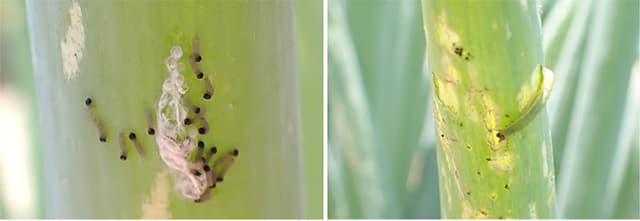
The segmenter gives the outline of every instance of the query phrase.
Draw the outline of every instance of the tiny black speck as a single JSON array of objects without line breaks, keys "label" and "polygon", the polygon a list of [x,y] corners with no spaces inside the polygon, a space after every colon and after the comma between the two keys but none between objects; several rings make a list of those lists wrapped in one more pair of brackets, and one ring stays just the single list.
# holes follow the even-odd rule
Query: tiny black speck
[{"label": "tiny black speck", "polygon": [[204,171],[209,172],[211,168],[210,169],[209,165],[205,165],[203,168]]},{"label": "tiny black speck", "polygon": [[239,150],[235,149],[234,148],[233,154],[234,156],[238,156],[239,154]]},{"label": "tiny black speck", "polygon": [[196,170],[192,173],[196,176],[198,176],[203,175],[197,170]]},{"label": "tiny black speck", "polygon": [[486,158],[486,161],[491,161],[491,158]]},{"label": "tiny black speck", "polygon": [[201,109],[199,107],[195,107],[194,113],[198,114],[199,112],[200,114]]},{"label": "tiny black speck", "polygon": [[509,187],[510,189],[509,184],[505,184],[504,187],[505,189],[509,189]]},{"label": "tiny black speck", "polygon": [[204,148],[205,145],[203,141],[198,141],[198,147],[200,148]]},{"label": "tiny black speck", "polygon": [[155,133],[155,129],[153,128],[148,128],[147,133],[150,135],[154,135]]},{"label": "tiny black speck", "polygon": [[191,119],[187,118],[185,118],[183,123],[186,125],[191,125],[192,122]]},{"label": "tiny black speck", "polygon": [[471,195],[471,192],[468,192],[465,194],[470,195]]},{"label": "tiny black speck", "polygon": [[211,147],[210,150],[210,152],[213,154],[217,153],[217,147],[213,146],[215,147]]},{"label": "tiny black speck", "polygon": [[207,93],[206,92],[203,96],[204,99],[209,100],[211,98],[211,94]]},{"label": "tiny black speck", "polygon": [[205,128],[202,127],[198,129],[199,134],[203,135],[204,134],[207,132]]},{"label": "tiny black speck", "polygon": [[196,76],[198,79],[202,79],[204,75],[203,72],[199,72]]},{"label": "tiny black speck", "polygon": [[218,177],[216,180],[216,182],[223,182],[223,178],[222,177]]},{"label": "tiny black speck", "polygon": [[132,132],[129,134],[129,139],[131,140],[135,140],[136,138],[136,134]]},{"label": "tiny black speck", "polygon": [[92,99],[90,98],[86,98],[85,102],[86,106],[90,106],[92,103]]},{"label": "tiny black speck", "polygon": [[442,135],[440,136],[444,138],[445,135],[444,134],[440,134]]},{"label": "tiny black speck", "polygon": [[203,58],[199,55],[198,54],[195,58],[196,63],[197,62],[200,62],[202,59]]},{"label": "tiny black speck", "polygon": [[99,137],[99,141],[104,143],[105,141],[106,143],[106,137]]},{"label": "tiny black speck", "polygon": [[124,160],[123,161],[127,160],[127,156],[123,155],[121,155],[120,158],[120,160]]},{"label": "tiny black speck", "polygon": [[499,139],[499,141],[501,141],[505,140],[505,138],[504,134],[503,134],[499,132],[496,134],[496,137],[500,138]]}]

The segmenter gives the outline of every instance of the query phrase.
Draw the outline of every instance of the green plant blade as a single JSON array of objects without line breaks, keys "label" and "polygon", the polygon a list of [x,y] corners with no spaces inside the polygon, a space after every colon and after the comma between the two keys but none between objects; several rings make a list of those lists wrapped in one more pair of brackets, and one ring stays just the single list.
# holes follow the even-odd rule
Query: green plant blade
[{"label": "green plant blade", "polygon": [[[424,104],[429,95],[430,76],[424,72],[424,43],[421,28],[419,1],[353,1],[331,0],[329,4],[329,59],[329,102],[328,106],[329,142],[329,218],[438,218],[437,185],[432,185],[438,180],[434,172],[435,164],[433,153],[433,136],[424,137],[425,131],[433,130],[433,123],[428,118],[430,111]],[[428,203],[429,208],[419,207],[420,203]]]},{"label": "green plant blade", "polygon": [[304,155],[305,172],[304,173],[306,214],[305,217],[312,219],[322,219],[323,215],[323,143],[322,139],[323,127],[323,70],[322,63],[323,55],[322,0],[296,0],[295,4],[296,12],[296,27],[299,74],[300,88],[300,100],[302,127],[302,144]]},{"label": "green plant blade", "polygon": [[[291,1],[257,1],[253,2],[225,1],[191,1],[169,2],[127,1],[79,1],[82,14],[81,22],[85,33],[83,55],[79,62],[77,77],[66,79],[63,71],[61,51],[61,41],[72,23],[68,12],[73,3],[69,1],[27,1],[27,9],[31,38],[39,115],[45,143],[42,148],[45,188],[45,218],[124,218],[147,217],[180,218],[301,218],[304,213],[301,149],[299,135],[298,87],[293,6]],[[181,196],[166,173],[153,138],[144,133],[147,127],[143,111],[157,104],[164,80],[168,75],[165,61],[172,46],[181,46],[185,54],[180,61],[185,64],[184,79],[189,88],[186,96],[205,110],[211,132],[198,138],[206,142],[207,147],[216,145],[220,154],[235,148],[240,150],[239,156],[225,178],[212,192],[213,200],[198,204]],[[195,78],[187,60],[195,34],[200,37],[201,67],[205,74],[213,79],[216,91],[211,102],[201,98],[206,88],[202,81]],[[123,162],[118,159],[117,133],[135,131],[147,153],[146,159],[140,159],[131,148],[129,160]],[[94,98],[99,119],[104,122],[108,137],[106,144],[98,142],[96,128],[87,118],[83,101],[87,97]]]},{"label": "green plant blade", "polygon": [[[622,172],[613,170],[615,163],[626,161],[615,156],[625,145],[620,144],[621,134],[631,132],[623,128],[623,122],[633,121],[623,114],[629,88],[628,83],[632,65],[638,58],[638,3],[634,1],[592,1],[574,5],[582,16],[576,17],[566,38],[558,40],[567,42],[557,58],[558,61],[548,60],[559,76],[566,75],[566,84],[559,78],[558,85],[567,85],[566,88],[559,87],[559,93],[550,102],[551,109],[560,110],[553,119],[558,126],[553,126],[554,144],[561,144],[557,150],[559,163],[558,198],[559,216],[565,218],[612,218],[612,212],[610,208],[624,208],[609,200],[612,194],[626,194],[634,189],[617,188],[618,193],[613,193],[611,187],[611,174]],[[638,205],[636,201],[628,201],[629,204]],[[592,21],[579,21],[586,18]],[[622,165],[617,168],[627,168]]]},{"label": "green plant blade", "polygon": [[532,103],[540,94],[539,85],[549,80],[534,71],[543,61],[540,21],[535,1],[489,3],[485,2],[451,1],[422,1],[430,68],[433,72],[435,122],[438,133],[438,165],[440,180],[440,198],[442,216],[448,218],[552,218],[554,214],[555,200],[553,158],[546,111],[542,111],[519,130],[509,134],[499,134],[500,128],[507,128],[522,118],[530,118],[527,113]]}]

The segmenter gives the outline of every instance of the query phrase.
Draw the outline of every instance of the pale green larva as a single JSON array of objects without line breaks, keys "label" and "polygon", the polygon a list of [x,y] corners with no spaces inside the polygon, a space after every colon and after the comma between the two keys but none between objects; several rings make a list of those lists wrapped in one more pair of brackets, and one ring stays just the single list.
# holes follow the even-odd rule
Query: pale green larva
[{"label": "pale green larva", "polygon": [[548,99],[551,92],[554,80],[554,73],[550,70],[546,68],[541,65],[537,65],[534,70],[534,74],[540,74],[540,81],[535,98],[527,107],[523,113],[515,122],[508,126],[503,129],[499,130],[495,135],[502,141],[508,136],[522,129],[528,125],[532,120],[534,120],[540,111],[543,110],[545,104]]}]

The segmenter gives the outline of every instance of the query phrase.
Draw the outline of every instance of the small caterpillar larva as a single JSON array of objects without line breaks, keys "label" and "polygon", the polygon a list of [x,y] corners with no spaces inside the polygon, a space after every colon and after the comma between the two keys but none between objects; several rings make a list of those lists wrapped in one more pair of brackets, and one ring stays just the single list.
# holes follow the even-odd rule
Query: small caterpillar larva
[{"label": "small caterpillar larva", "polygon": [[185,105],[193,112],[197,114],[200,113],[201,110],[200,107],[199,107],[195,105],[185,96],[183,96],[182,100]]},{"label": "small caterpillar larva", "polygon": [[152,116],[152,114],[150,110],[145,110],[145,116],[147,124],[148,127],[147,132],[149,135],[154,135],[155,133],[155,129],[154,122]]},{"label": "small caterpillar larva", "polygon": [[199,203],[205,202],[212,199],[211,193],[211,189],[209,188],[207,188],[198,199],[195,199],[194,202]]},{"label": "small caterpillar larva", "polygon": [[120,159],[124,161],[125,160],[127,159],[127,152],[125,140],[124,135],[121,131],[119,134],[118,140],[121,151]]},{"label": "small caterpillar larva", "polygon": [[537,65],[534,70],[534,74],[540,74],[540,82],[538,88],[537,94],[533,100],[528,106],[523,114],[513,123],[504,129],[500,130],[496,133],[496,137],[498,137],[500,141],[504,140],[508,136],[526,127],[529,123],[533,121],[540,111],[543,110],[544,106],[550,95],[552,88],[554,80],[554,73],[550,70],[546,68],[541,65]]},{"label": "small caterpillar larva", "polygon": [[195,36],[192,43],[192,53],[190,57],[190,59],[192,59],[196,62],[200,62],[202,59],[201,54],[200,56],[199,43],[200,43],[199,38],[198,36]]},{"label": "small caterpillar larva", "polygon": [[189,125],[200,122],[202,120],[204,120],[204,115],[203,111],[200,111],[199,113],[192,118],[188,118],[188,117],[183,120],[183,124],[188,125]]},{"label": "small caterpillar larva", "polygon": [[104,143],[107,139],[106,131],[103,124],[97,119],[95,112],[94,103],[92,99],[90,98],[86,98],[85,100],[85,104],[87,107],[87,114],[89,118],[96,127],[98,131],[99,135],[99,141]]},{"label": "small caterpillar larva", "polygon": [[215,146],[211,147],[208,154],[204,160],[204,161],[207,165],[210,161],[213,155],[215,155],[217,152],[217,148],[218,147]]},{"label": "small caterpillar larva", "polygon": [[209,125],[207,121],[204,117],[199,117],[201,123],[201,127],[199,128],[198,129],[198,133],[202,135],[206,134],[209,130]]},{"label": "small caterpillar larva", "polygon": [[195,159],[195,162],[203,161],[203,157],[204,149],[205,145],[203,141],[198,141]]},{"label": "small caterpillar larva", "polygon": [[204,95],[203,94],[203,98],[207,100],[211,99],[211,98],[214,94],[214,88],[209,77],[205,77],[204,82],[206,87],[206,91]]},{"label": "small caterpillar larva", "polygon": [[131,140],[134,145],[136,150],[141,157],[142,158],[146,157],[143,149],[139,141],[138,141],[135,133],[131,132],[129,135],[129,139]]}]

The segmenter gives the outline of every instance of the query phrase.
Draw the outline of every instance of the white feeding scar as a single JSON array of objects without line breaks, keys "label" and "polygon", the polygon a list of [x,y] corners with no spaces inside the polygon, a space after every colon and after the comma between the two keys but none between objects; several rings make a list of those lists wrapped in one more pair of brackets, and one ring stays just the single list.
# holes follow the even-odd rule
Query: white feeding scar
[{"label": "white feeding scar", "polygon": [[66,80],[70,80],[76,77],[79,69],[79,64],[83,57],[83,53],[85,45],[85,34],[82,19],[82,10],[77,2],[73,1],[71,6],[68,11],[69,17],[69,24],[65,36],[60,42],[60,46],[63,70]]},{"label": "white feeding scar", "polygon": [[203,168],[187,160],[189,153],[195,148],[196,140],[195,142],[196,131],[186,131],[183,121],[187,116],[186,108],[182,104],[182,98],[187,90],[183,82],[182,69],[177,61],[182,57],[182,48],[175,46],[171,48],[170,55],[167,59],[165,64],[169,74],[168,78],[163,82],[161,96],[156,107],[157,127],[157,132],[156,140],[161,158],[169,168],[174,179],[178,191],[187,198],[194,200],[198,199],[207,188],[207,177],[195,175],[190,171],[199,170]]}]

